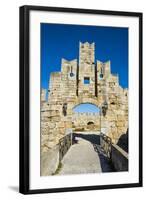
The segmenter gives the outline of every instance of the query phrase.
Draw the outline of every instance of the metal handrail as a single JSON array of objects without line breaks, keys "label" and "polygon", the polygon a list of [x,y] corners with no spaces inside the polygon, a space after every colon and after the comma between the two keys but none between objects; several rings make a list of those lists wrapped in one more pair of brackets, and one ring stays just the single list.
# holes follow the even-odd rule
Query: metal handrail
[{"label": "metal handrail", "polygon": [[64,156],[67,152],[72,144],[72,133],[70,133],[66,135],[60,139],[58,143],[59,147],[59,160],[61,161],[62,160]]},{"label": "metal handrail", "polygon": [[100,135],[100,144],[108,158],[110,159],[111,158],[111,154],[112,140],[110,137],[102,133]]}]

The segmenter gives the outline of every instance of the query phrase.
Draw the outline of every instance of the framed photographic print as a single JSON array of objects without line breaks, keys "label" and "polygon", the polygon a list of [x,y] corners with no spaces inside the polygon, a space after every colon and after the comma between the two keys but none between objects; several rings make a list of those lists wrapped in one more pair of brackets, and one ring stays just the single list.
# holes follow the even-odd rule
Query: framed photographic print
[{"label": "framed photographic print", "polygon": [[20,192],[24,194],[90,190],[131,187],[138,187],[142,186],[142,13],[132,12],[110,11],[82,9],[33,6],[22,6],[20,9]]}]

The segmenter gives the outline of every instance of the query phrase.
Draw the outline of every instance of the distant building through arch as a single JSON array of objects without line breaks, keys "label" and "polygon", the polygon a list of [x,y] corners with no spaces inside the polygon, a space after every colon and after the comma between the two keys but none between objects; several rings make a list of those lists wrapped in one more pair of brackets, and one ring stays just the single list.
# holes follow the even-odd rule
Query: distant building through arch
[{"label": "distant building through arch", "polygon": [[80,103],[77,105],[73,107],[73,115],[72,119],[75,132],[76,131],[90,131],[94,130],[99,131],[100,125],[100,108],[96,105],[92,103],[88,102],[84,103]]}]

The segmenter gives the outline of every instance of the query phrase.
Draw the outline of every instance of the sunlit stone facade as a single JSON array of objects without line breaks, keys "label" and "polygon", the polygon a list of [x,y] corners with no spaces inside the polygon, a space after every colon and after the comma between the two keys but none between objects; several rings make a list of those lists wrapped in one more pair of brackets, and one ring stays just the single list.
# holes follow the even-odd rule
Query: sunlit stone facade
[{"label": "sunlit stone facade", "polygon": [[[65,59],[61,60],[61,72],[53,72],[51,73],[48,91],[48,95],[46,97],[46,91],[42,88],[41,97],[41,145],[42,151],[46,151],[48,148],[52,148],[54,145],[58,143],[58,140],[64,136],[68,130],[79,130],[90,131],[94,130],[98,130],[106,134],[111,137],[113,142],[116,143],[120,136],[127,131],[128,125],[128,89],[122,88],[119,84],[119,79],[118,74],[112,74],[111,71],[112,66],[110,61],[104,62],[104,63],[98,60],[95,60],[95,43],[89,44],[88,42],[84,43],[80,42],[79,47],[79,61],[76,59],[69,61]],[[82,103],[90,103],[95,105],[101,108],[106,101],[107,105],[106,113],[103,114],[101,109],[101,112],[97,114],[78,114],[73,112],[74,107]],[[87,123],[92,122],[94,123]]]}]

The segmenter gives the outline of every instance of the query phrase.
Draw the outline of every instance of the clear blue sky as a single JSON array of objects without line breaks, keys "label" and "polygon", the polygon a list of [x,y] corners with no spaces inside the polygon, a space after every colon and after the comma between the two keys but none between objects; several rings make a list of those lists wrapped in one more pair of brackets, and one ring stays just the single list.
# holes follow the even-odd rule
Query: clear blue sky
[{"label": "clear blue sky", "polygon": [[52,24],[46,24],[42,23],[41,26],[41,88],[48,88],[48,83],[51,72],[56,71],[60,71],[61,67],[61,57],[69,60],[74,59],[79,57],[79,41],[84,42],[88,41],[90,43],[95,42],[95,60],[106,61],[111,59],[111,67],[112,73],[118,73],[119,75],[120,85],[125,88],[128,88],[128,28],[122,28],[94,26],[74,25]]},{"label": "clear blue sky", "polygon": [[74,112],[78,112],[83,113],[83,112],[94,113],[99,113],[100,109],[96,106],[92,104],[88,103],[85,103],[81,104],[77,106],[73,109]]}]

